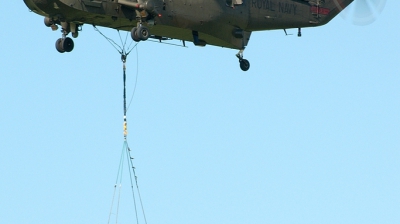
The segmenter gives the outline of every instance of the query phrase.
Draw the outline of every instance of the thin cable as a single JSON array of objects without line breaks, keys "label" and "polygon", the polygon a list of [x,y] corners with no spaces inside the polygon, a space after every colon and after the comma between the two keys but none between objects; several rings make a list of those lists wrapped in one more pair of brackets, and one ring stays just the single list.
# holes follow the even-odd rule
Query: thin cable
[{"label": "thin cable", "polygon": [[138,58],[139,60],[138,53],[138,48],[135,44],[136,50],[137,65],[136,68],[137,68],[136,71],[136,75],[134,89],[129,103],[128,106],[127,110],[129,110],[131,104],[135,94],[138,80],[139,70],[139,62]]},{"label": "thin cable", "polygon": [[[131,32],[126,32],[125,41],[123,45],[124,49],[125,49],[128,37],[128,33],[129,33]],[[133,42],[131,39],[131,44]],[[129,49],[129,48],[128,47],[128,49]]]},{"label": "thin cable", "polygon": [[116,220],[116,224],[118,223],[119,208],[120,202],[121,190],[122,184],[120,184],[119,187],[118,201],[117,205]]},{"label": "thin cable", "polygon": [[133,42],[132,40],[130,44],[127,49],[126,47],[125,49],[128,36],[128,31],[125,38],[125,42],[123,42],[119,29],[118,31],[117,29],[121,43],[123,46],[123,48],[120,46],[113,40],[104,35],[95,25],[93,25],[94,29],[108,41],[121,55],[121,58],[123,62],[124,93],[124,132],[125,138],[127,134],[126,125],[126,113],[129,108],[136,90],[138,75],[138,66],[137,67],[137,71],[135,80],[135,84],[133,93],[127,110],[126,103],[126,61],[127,57],[131,52],[132,50],[136,48],[137,64],[138,65],[138,53],[137,49],[138,43],[135,44],[132,48],[133,49],[129,49]]},{"label": "thin cable", "polygon": [[118,185],[114,185],[114,190],[111,206],[108,220],[108,224],[110,223],[110,221],[112,213],[113,205],[115,197],[116,190],[116,186]]},{"label": "thin cable", "polygon": [[120,177],[119,189],[118,198],[117,208],[116,217],[116,223],[118,223],[119,208],[120,204],[120,200],[122,184],[122,178],[124,163],[123,155],[124,151],[123,153],[124,149],[128,146],[126,145],[128,144],[124,143],[123,148],[123,150],[121,154],[122,164],[121,166]]},{"label": "thin cable", "polygon": [[[133,199],[135,211],[137,224],[139,223],[137,209],[136,200],[134,191],[133,187],[132,174],[130,168],[128,168],[129,172],[130,179],[131,185],[131,187]],[[127,144],[126,142],[127,147],[126,148],[126,154],[127,158],[128,166],[131,165],[130,159],[133,157],[130,157],[130,149]],[[133,166],[132,167],[133,169]]]},{"label": "thin cable", "polygon": [[[127,49],[126,46],[128,35],[126,33],[125,42],[123,41],[119,30],[117,30],[119,35],[120,40],[123,47],[119,46],[116,42],[109,38],[104,35],[97,27],[93,25],[94,29],[102,35],[121,55],[121,57],[123,64],[123,97],[124,103],[123,107],[124,113],[124,139],[125,139],[123,147],[121,154],[119,167],[116,180],[116,184],[114,186],[114,192],[109,215],[108,224],[110,223],[115,198],[116,188],[118,184],[118,180],[120,181],[119,186],[118,198],[116,216],[116,223],[118,223],[119,208],[120,204],[122,183],[122,174],[124,163],[123,154],[125,149],[128,162],[128,166],[132,167],[134,178],[135,176],[135,181],[144,218],[146,224],[147,222],[141,197],[134,166],[132,161],[133,159],[130,154],[130,149],[126,140],[127,136],[127,125],[126,114],[131,104],[136,91],[138,76],[138,67],[137,68],[135,84],[131,99],[129,103],[128,107],[126,107],[126,57],[130,54],[132,50],[136,48],[137,64],[138,65],[138,53],[137,47],[138,43],[135,44],[131,50],[130,48],[133,42],[132,40]],[[138,215],[135,195],[133,185],[132,175],[132,171],[128,167],[130,179],[132,194],[133,198],[137,224],[139,224],[139,220]]]},{"label": "thin cable", "polygon": [[93,26],[95,30],[96,31],[100,33],[98,34],[101,34],[114,48],[121,54],[123,54],[123,49],[114,41],[106,36],[94,25]]},{"label": "thin cable", "polygon": [[120,40],[121,43],[123,47],[121,48],[124,50],[125,50],[125,46],[123,41],[122,40],[121,35],[119,30],[117,30]]},{"label": "thin cable", "polygon": [[147,224],[147,221],[145,213],[144,208],[142,201],[140,192],[138,183],[137,178],[136,172],[135,171],[135,167],[133,165],[133,161],[132,163],[133,158],[130,153],[131,150],[130,149],[128,145],[128,151],[130,160],[130,164],[129,164],[132,168],[135,179],[135,181],[138,193],[139,199],[141,206],[142,211],[145,222],[145,224]]},{"label": "thin cable", "polygon": [[119,179],[122,178],[122,174],[123,160],[124,146],[123,146],[121,151],[120,162],[118,169],[117,178],[115,184],[116,186],[117,184]]},{"label": "thin cable", "polygon": [[130,48],[132,44],[133,43],[134,43],[132,40],[127,49],[129,55],[129,53],[140,43],[138,41],[132,48],[131,50]]},{"label": "thin cable", "polygon": [[[109,215],[108,224],[110,223],[112,212],[114,205],[115,198],[116,188],[118,185],[118,181],[120,182],[119,195],[120,195],[121,190],[122,176],[123,170],[124,158],[125,148],[125,144],[124,144],[121,151],[120,161],[118,169],[116,181],[114,186],[114,190],[113,197],[112,201]],[[118,219],[118,212],[117,210],[117,215],[116,219]],[[118,209],[119,207],[119,198],[118,200]]]}]

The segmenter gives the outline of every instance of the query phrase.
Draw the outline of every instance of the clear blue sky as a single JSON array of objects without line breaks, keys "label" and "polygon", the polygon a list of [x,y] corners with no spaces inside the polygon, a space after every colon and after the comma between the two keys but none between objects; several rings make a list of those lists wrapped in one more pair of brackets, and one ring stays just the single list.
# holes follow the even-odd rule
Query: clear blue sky
[{"label": "clear blue sky", "polygon": [[[245,55],[252,65],[248,72],[241,72],[235,57],[237,51],[213,46],[198,48],[189,43],[187,49],[150,42],[140,43],[127,61],[128,97],[132,94],[137,67],[138,73],[137,90],[128,113],[129,139],[147,217],[148,224],[261,223],[400,223],[400,60],[399,1],[389,1],[377,21],[369,26],[355,26],[339,16],[324,27],[303,29],[303,37],[285,36],[282,30],[253,33]],[[1,27],[0,124],[1,174],[0,197],[0,223],[107,223],[122,144],[122,65],[116,51],[89,25],[84,26],[72,53],[59,54],[53,45],[60,34],[44,26],[42,17],[28,11],[23,1],[4,1],[0,11],[3,19]],[[125,175],[119,223],[135,223],[128,180]],[[117,32],[103,28],[103,32],[118,40]]]}]

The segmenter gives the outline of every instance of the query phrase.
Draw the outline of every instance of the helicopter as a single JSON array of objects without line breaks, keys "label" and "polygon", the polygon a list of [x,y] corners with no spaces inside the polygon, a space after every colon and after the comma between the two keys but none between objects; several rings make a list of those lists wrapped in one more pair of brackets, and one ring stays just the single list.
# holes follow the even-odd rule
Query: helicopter
[{"label": "helicopter", "polygon": [[322,26],[329,22],[355,0],[24,0],[24,2],[31,11],[44,17],[44,24],[54,31],[60,26],[62,35],[56,42],[55,47],[59,53],[71,52],[74,48],[74,40],[67,35],[77,38],[84,24],[111,28],[130,32],[131,38],[136,42],[145,41],[151,38],[161,40],[179,39],[185,46],[185,41],[193,42],[195,46],[202,46],[211,45],[240,50],[236,55],[239,60],[240,67],[244,72],[250,69],[250,62],[243,57],[244,49],[248,45],[252,31],[259,31],[283,29],[286,34],[286,29],[294,28],[298,30],[298,37],[302,35],[302,28]]}]

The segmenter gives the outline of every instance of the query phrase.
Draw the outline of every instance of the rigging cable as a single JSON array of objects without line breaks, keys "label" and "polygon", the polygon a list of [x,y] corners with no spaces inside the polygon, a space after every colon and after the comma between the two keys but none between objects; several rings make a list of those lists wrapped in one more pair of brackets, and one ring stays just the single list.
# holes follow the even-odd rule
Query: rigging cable
[{"label": "rigging cable", "polygon": [[128,133],[127,128],[126,111],[127,113],[126,104],[126,59],[127,55],[125,55],[121,54],[121,58],[123,63],[123,107],[124,115],[123,132],[125,141],[126,143],[126,138]]},{"label": "rigging cable", "polygon": [[132,40],[127,48],[126,47],[129,32],[126,33],[125,40],[123,43],[122,39],[119,29],[118,31],[117,29],[122,46],[122,47],[119,45],[113,40],[105,35],[94,25],[93,26],[94,30],[96,31],[108,41],[121,56],[122,58],[125,54],[125,59],[126,61],[126,57],[130,54],[132,50],[136,48],[136,60],[137,60],[135,84],[131,98],[127,108],[127,112],[129,109],[136,91],[139,70],[138,63],[139,65],[138,50],[138,43],[137,43],[131,48],[130,48],[133,42]]},{"label": "rigging cable", "polygon": [[[142,201],[138,184],[137,177],[133,163],[133,159],[134,159],[131,155],[127,140],[128,131],[127,126],[127,111],[129,108],[136,90],[138,74],[138,67],[137,70],[135,84],[131,100],[130,101],[128,107],[126,105],[126,61],[127,57],[134,48],[136,48],[136,54],[138,55],[137,47],[138,43],[137,43],[130,49],[132,42],[131,42],[127,49],[126,47],[128,35],[127,34],[123,43],[121,35],[118,29],[119,36],[122,46],[122,47],[118,45],[115,41],[107,37],[93,24],[94,29],[98,32],[120,53],[123,64],[123,110],[124,114],[123,118],[124,120],[123,125],[123,129],[124,141],[123,148],[121,153],[120,162],[118,170],[116,182],[114,186],[114,191],[109,216],[108,223],[110,223],[115,198],[116,188],[118,185],[118,179],[119,181],[119,187],[117,207],[116,216],[116,223],[118,223],[118,219],[120,199],[122,182],[122,174],[124,162],[123,163],[124,157],[123,155],[125,150],[128,166],[132,167],[132,171],[128,167],[129,173],[132,193],[136,217],[137,224],[139,224],[139,220],[138,215],[135,195],[133,181],[132,176],[132,172],[135,179],[136,188],[138,193],[140,203],[144,218],[145,224],[147,224],[147,220],[145,214],[144,207]],[[137,64],[138,62],[138,57],[137,58]]]},{"label": "rigging cable", "polygon": [[114,191],[112,201],[110,210],[109,215],[108,224],[110,223],[112,212],[114,205],[115,196],[117,185],[118,187],[118,182],[119,180],[119,185],[118,200],[116,218],[116,224],[118,220],[119,203],[120,199],[120,195],[122,184],[122,180],[123,166],[124,162],[123,157],[124,148],[123,146],[121,153],[120,159],[120,163],[118,169],[117,176],[114,187]]},{"label": "rigging cable", "polygon": [[137,61],[136,65],[137,63],[136,70],[136,74],[135,83],[131,98],[129,103],[128,106],[127,110],[129,110],[131,104],[135,94],[138,80],[139,69],[138,64],[139,64],[138,51],[138,46],[136,46],[136,61],[137,59],[136,63]]},{"label": "rigging cable", "polygon": [[[131,157],[130,151],[131,151],[129,147],[126,149],[128,149],[127,151],[129,155],[130,160],[128,162],[130,161],[130,165],[132,169],[135,180],[135,182],[138,194],[141,207],[145,223],[146,224],[147,224],[147,221],[142,200],[138,183],[137,179],[138,179],[135,171],[135,167],[133,166],[133,162],[131,161],[135,158]],[[133,191],[132,177],[131,180],[132,189]]]},{"label": "rigging cable", "polygon": [[[105,35],[94,25],[93,26],[94,30],[96,31],[106,39],[114,48],[116,50],[122,55],[124,55],[127,57],[130,53],[138,44],[137,42],[130,50],[130,48],[132,44],[132,41],[131,44],[127,47],[129,48],[125,48],[128,37],[128,32],[125,39],[125,42],[122,43],[123,47],[122,47],[115,42],[115,41]],[[121,37],[120,32],[121,31],[117,30],[120,37],[121,42],[122,42],[122,38]]]},{"label": "rigging cable", "polygon": [[123,126],[124,132],[123,131],[124,137],[124,145],[126,149],[126,156],[128,163],[132,169],[132,171],[129,169],[129,173],[132,193],[135,211],[137,224],[139,224],[136,201],[134,190],[134,188],[132,178],[132,172],[133,172],[137,189],[143,215],[145,222],[145,224],[147,224],[147,220],[145,214],[143,205],[137,180],[137,176],[135,171],[135,167],[133,165],[133,158],[130,153],[131,151],[128,145],[127,140],[127,136],[128,132],[127,127],[126,112],[127,114],[126,99],[126,56],[122,55],[123,69],[123,83],[124,87],[123,90],[124,118],[124,122]]},{"label": "rigging cable", "polygon": [[[129,171],[130,180],[132,193],[133,200],[134,204],[136,219],[137,224],[139,224],[138,216],[137,211],[136,200],[133,186],[132,177],[132,173],[130,169],[128,169]],[[134,158],[130,157],[129,153],[127,153],[131,150],[130,149],[128,146],[126,140],[124,143],[126,146],[126,152],[127,152],[126,154],[128,163]],[[134,171],[134,168],[132,164],[132,168]]]}]

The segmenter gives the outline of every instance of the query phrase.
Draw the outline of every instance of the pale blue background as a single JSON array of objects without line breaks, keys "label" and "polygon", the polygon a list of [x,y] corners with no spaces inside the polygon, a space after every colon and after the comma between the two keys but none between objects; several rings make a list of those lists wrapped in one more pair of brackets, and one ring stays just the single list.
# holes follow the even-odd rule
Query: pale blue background
[{"label": "pale blue background", "polygon": [[[144,41],[138,45],[138,59],[134,50],[128,59],[128,97],[132,95],[136,72],[138,67],[137,90],[128,114],[129,138],[147,218],[149,224],[260,223],[400,223],[400,60],[399,1],[391,0],[376,22],[367,26],[355,26],[339,17],[323,27],[304,29],[302,38],[287,36],[281,30],[254,33],[244,55],[252,64],[247,73],[240,71],[234,50],[210,46],[199,48],[188,42],[188,49]],[[107,223],[122,144],[122,65],[116,51],[89,25],[85,25],[71,53],[59,54],[53,46],[60,33],[44,27],[42,17],[30,12],[22,1],[3,1],[1,9],[0,142],[1,156],[0,223]],[[128,182],[125,175],[119,223],[135,223]],[[104,33],[118,40],[117,31],[101,28]],[[288,30],[295,35],[297,30]]]}]

